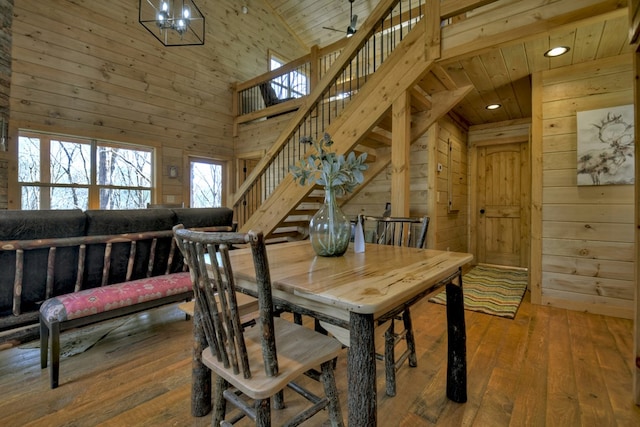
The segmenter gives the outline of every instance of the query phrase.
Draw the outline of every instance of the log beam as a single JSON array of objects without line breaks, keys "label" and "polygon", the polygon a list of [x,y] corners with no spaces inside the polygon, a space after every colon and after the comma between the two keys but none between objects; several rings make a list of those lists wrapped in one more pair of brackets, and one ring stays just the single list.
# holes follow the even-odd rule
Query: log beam
[{"label": "log beam", "polygon": [[392,104],[392,138],[391,161],[392,165],[391,188],[391,212],[392,216],[403,217],[409,217],[410,169],[411,122],[411,97],[408,91],[404,91]]}]

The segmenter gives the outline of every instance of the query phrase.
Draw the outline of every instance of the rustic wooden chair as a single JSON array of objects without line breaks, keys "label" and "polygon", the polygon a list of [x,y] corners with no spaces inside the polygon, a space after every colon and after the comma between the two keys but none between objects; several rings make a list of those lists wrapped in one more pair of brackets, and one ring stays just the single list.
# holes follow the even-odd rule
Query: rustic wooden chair
[{"label": "rustic wooden chair", "polygon": [[367,229],[365,222],[373,223],[372,238],[373,243],[390,245],[414,247],[420,248],[424,247],[430,218],[426,216],[419,218],[396,217],[384,216],[373,216],[359,215],[359,219],[362,223],[364,228]]},{"label": "rustic wooden chair", "polygon": [[[259,426],[270,426],[270,400],[288,386],[311,401],[313,405],[294,417],[287,425],[297,425],[327,407],[332,426],[343,426],[334,373],[334,361],[342,348],[337,341],[307,328],[274,316],[269,268],[263,234],[259,232],[239,233],[212,233],[187,230],[176,225],[174,232],[178,245],[189,265],[197,304],[195,315],[201,319],[208,346],[202,353],[202,361],[216,375],[212,426],[228,425],[248,415]],[[228,247],[235,244],[249,244],[252,250],[257,280],[257,289],[259,304],[258,326],[244,329],[241,323],[236,296],[233,273]],[[321,367],[321,377],[326,396],[321,398],[291,382],[317,366]],[[227,401],[241,411],[230,421],[223,420],[227,415],[226,407]],[[254,405],[249,405],[241,395],[255,401]],[[281,400],[274,398],[276,408]],[[205,258],[207,251],[210,257],[208,263]]]},{"label": "rustic wooden chair", "polygon": [[[386,392],[387,396],[396,396],[396,372],[408,358],[409,367],[417,367],[417,358],[415,348],[415,342],[410,313],[410,308],[407,306],[399,313],[378,321],[379,325],[389,321],[389,325],[385,332],[385,352],[383,358],[385,362]],[[366,223],[373,223],[372,238],[373,243],[390,245],[414,247],[420,248],[424,247],[430,218],[426,216],[419,218],[396,217],[384,216],[380,217],[374,216],[359,215],[358,220],[362,223],[364,230],[368,228]],[[406,349],[396,358],[395,347],[403,339],[406,343]],[[405,329],[399,333],[395,331],[395,320],[402,320]]]},{"label": "rustic wooden chair", "polygon": [[[378,320],[378,326],[389,322],[389,326],[385,332],[385,355],[376,354],[377,358],[385,361],[385,369],[386,395],[395,396],[396,392],[396,372],[403,364],[407,358],[411,367],[417,366],[417,358],[415,350],[415,344],[409,306],[398,307],[383,318]],[[424,247],[429,223],[429,217],[415,218],[359,215],[357,220],[361,223],[364,229],[366,242],[381,244],[416,247],[420,248]],[[339,327],[320,322],[321,326],[333,334],[343,345],[348,346],[350,338],[347,330]],[[407,347],[400,356],[396,358],[395,347],[403,339]],[[395,326],[396,320],[403,320],[404,330],[396,333]]]}]

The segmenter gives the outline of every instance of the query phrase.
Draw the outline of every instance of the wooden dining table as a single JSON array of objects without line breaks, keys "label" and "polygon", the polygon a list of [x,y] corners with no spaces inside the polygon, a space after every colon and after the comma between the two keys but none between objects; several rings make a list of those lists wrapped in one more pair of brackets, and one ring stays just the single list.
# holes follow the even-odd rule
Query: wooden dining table
[{"label": "wooden dining table", "polygon": [[[377,417],[376,363],[374,331],[377,321],[386,318],[430,293],[439,285],[447,283],[448,352],[447,397],[458,402],[466,401],[466,362],[464,313],[462,297],[461,267],[473,260],[472,254],[428,249],[421,249],[373,244],[365,244],[365,252],[355,253],[352,244],[342,257],[321,257],[316,255],[308,241],[267,245],[267,250],[274,302],[276,306],[285,310],[312,316],[318,319],[350,330],[350,344],[347,363],[348,389],[348,426],[375,426]],[[211,375],[208,369],[200,363],[199,354],[206,343],[196,315],[194,321],[195,345],[193,367],[192,414],[202,416],[211,410]],[[256,278],[250,248],[230,251],[237,291],[256,296]],[[453,277],[460,277],[457,284]]]}]

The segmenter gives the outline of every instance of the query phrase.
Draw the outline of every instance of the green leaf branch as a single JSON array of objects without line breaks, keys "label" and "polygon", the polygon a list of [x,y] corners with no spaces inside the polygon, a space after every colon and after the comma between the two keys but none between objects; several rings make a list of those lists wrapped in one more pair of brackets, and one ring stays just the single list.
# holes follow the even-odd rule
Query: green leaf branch
[{"label": "green leaf branch", "polygon": [[315,151],[306,158],[302,158],[297,164],[290,166],[290,170],[296,182],[302,185],[315,184],[334,189],[336,196],[340,196],[354,191],[356,186],[364,181],[363,172],[369,167],[366,163],[367,153],[361,153],[358,157],[351,151],[347,157],[328,150],[333,143],[330,135],[325,133],[322,139],[316,141],[311,137],[303,137],[299,142],[312,145]]}]

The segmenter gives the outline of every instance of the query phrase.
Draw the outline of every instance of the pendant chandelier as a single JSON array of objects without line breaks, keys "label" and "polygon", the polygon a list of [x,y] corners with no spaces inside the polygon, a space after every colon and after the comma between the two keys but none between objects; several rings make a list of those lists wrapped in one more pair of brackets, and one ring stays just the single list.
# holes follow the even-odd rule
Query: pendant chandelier
[{"label": "pendant chandelier", "polygon": [[204,29],[205,19],[200,10],[192,0],[139,0],[139,22],[157,39],[165,46],[179,46],[200,45],[204,45]]}]

